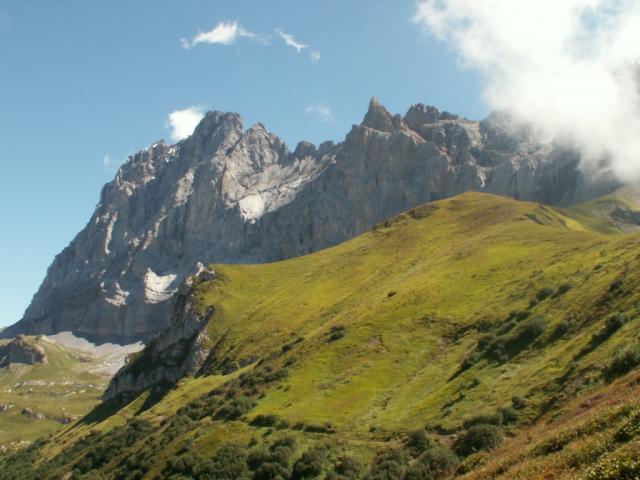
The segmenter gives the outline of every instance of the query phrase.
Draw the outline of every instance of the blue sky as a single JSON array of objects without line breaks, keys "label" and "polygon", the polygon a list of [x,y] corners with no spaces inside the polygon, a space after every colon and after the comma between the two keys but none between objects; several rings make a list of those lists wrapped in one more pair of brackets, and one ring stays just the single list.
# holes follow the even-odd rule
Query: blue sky
[{"label": "blue sky", "polygon": [[[193,106],[208,110],[239,111],[247,127],[259,120],[293,147],[299,141],[342,140],[352,124],[360,122],[371,96],[377,96],[391,111],[403,113],[413,103],[423,102],[473,118],[482,118],[488,110],[481,100],[479,76],[459,67],[454,53],[426,34],[412,20],[417,8],[414,0],[230,1],[12,1],[1,0],[0,7],[0,161],[2,166],[0,257],[4,272],[0,277],[0,326],[18,321],[40,283],[55,254],[62,250],[87,222],[97,202],[101,186],[112,178],[117,167],[128,155],[163,137],[169,141],[168,114]],[[241,33],[232,44],[192,43],[196,35],[224,22],[235,22]],[[291,42],[309,46],[298,51],[277,32],[294,36]]]}]

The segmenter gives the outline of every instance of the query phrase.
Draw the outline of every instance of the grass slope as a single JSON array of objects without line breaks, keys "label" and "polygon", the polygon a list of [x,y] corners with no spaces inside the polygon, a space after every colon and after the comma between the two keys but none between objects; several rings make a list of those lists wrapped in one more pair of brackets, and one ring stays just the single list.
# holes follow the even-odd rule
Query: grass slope
[{"label": "grass slope", "polygon": [[[0,401],[7,409],[0,412],[0,445],[9,446],[18,442],[29,442],[60,429],[63,423],[72,421],[83,416],[96,405],[109,379],[108,375],[97,372],[101,362],[89,355],[66,348],[43,337],[26,337],[28,342],[35,343],[44,349],[48,361],[44,364],[27,365],[23,364],[12,364],[0,370]],[[34,414],[30,414],[26,409],[31,410]]]},{"label": "grass slope", "polygon": [[[611,234],[596,218],[542,206],[484,194],[469,193],[409,211],[344,244],[307,256],[267,265],[214,265],[220,279],[200,284],[195,292],[199,310],[215,310],[207,326],[211,350],[204,377],[184,379],[164,396],[148,391],[120,410],[106,404],[83,421],[3,462],[2,468],[51,479],[73,471],[75,479],[100,473],[107,478],[164,478],[177,471],[195,478],[210,478],[194,469],[192,456],[219,462],[225,444],[238,443],[242,451],[279,450],[282,437],[294,444],[280,474],[251,473],[256,478],[303,478],[293,465],[309,447],[322,446],[326,453],[311,452],[302,463],[316,459],[333,478],[351,478],[340,473],[341,456],[348,455],[374,478],[400,478],[421,462],[406,456],[408,433],[422,428],[435,440],[448,447],[462,431],[465,419],[515,404],[517,421],[503,427],[509,439],[495,452],[470,455],[457,472],[475,478],[533,478],[508,473],[527,464],[527,473],[544,471],[543,460],[558,452],[515,455],[509,446],[527,444],[527,438],[540,438],[540,442],[571,425],[580,406],[567,400],[609,394],[628,406],[623,383],[608,384],[602,370],[619,351],[638,342],[640,295],[637,291],[640,254],[637,234]],[[617,451],[614,445],[574,464],[561,462],[550,478],[588,476],[603,454]],[[396,449],[398,471],[390,477],[376,477],[374,455],[385,449]],[[81,461],[89,451],[102,451],[106,452]],[[593,416],[610,414],[594,407]],[[593,429],[606,432],[602,422]]]}]

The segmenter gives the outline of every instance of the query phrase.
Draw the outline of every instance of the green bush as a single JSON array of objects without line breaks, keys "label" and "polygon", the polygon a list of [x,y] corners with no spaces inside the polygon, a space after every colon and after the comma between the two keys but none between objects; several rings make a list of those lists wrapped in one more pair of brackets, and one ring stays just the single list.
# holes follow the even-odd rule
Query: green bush
[{"label": "green bush", "polygon": [[425,465],[421,463],[416,463],[407,468],[406,472],[402,480],[433,480],[435,477],[434,473]]},{"label": "green bush", "polygon": [[423,464],[432,472],[437,475],[444,475],[452,473],[456,469],[459,464],[459,460],[454,452],[442,445],[435,445],[424,452],[419,461]]},{"label": "green bush", "polygon": [[562,295],[566,293],[573,288],[573,284],[569,283],[562,283],[558,288],[557,292],[555,293],[558,295]]},{"label": "green bush", "polygon": [[275,426],[280,423],[280,419],[277,415],[271,414],[265,414],[267,415],[260,414],[255,417],[249,424],[253,426],[266,427],[271,427]]},{"label": "green bush", "polygon": [[216,476],[209,477],[218,480],[236,480],[242,478],[247,472],[247,458],[246,449],[243,445],[235,444],[227,444],[218,450],[212,460],[212,474]]},{"label": "green bush", "polygon": [[526,401],[523,397],[516,395],[512,397],[512,404],[513,408],[517,410],[521,410],[525,408],[527,406],[527,402]]},{"label": "green bush", "polygon": [[568,332],[570,327],[568,322],[567,322],[563,320],[558,323],[555,327],[552,333],[552,338],[554,339],[558,339],[562,337]]},{"label": "green bush", "polygon": [[345,455],[339,458],[338,462],[334,465],[333,470],[326,478],[335,480],[342,479],[358,479],[362,470],[361,464],[356,460],[349,456]]},{"label": "green bush", "polygon": [[324,471],[327,460],[327,450],[322,447],[315,446],[308,449],[295,463],[293,467],[292,480],[298,480],[316,478],[320,476]]},{"label": "green bush", "polygon": [[636,437],[640,436],[640,408],[636,407],[631,412],[629,416],[615,434],[614,439],[618,442],[626,442]]},{"label": "green bush", "polygon": [[542,301],[546,299],[554,294],[554,290],[552,288],[548,287],[543,287],[536,292],[536,296],[535,297],[538,301]]},{"label": "green bush", "polygon": [[406,443],[408,448],[413,452],[417,454],[423,452],[428,448],[432,446],[432,442],[430,438],[428,438],[423,428],[409,433],[408,438]]},{"label": "green bush", "polygon": [[477,343],[477,350],[482,351],[486,350],[489,347],[495,342],[497,338],[495,334],[491,333],[488,333],[479,338],[478,342]]},{"label": "green bush", "polygon": [[331,423],[327,422],[323,424],[309,424],[304,426],[304,431],[312,433],[334,433],[335,431]]},{"label": "green bush", "polygon": [[401,450],[386,450],[379,453],[375,458],[370,470],[368,478],[370,480],[393,480],[402,479],[405,473],[406,453]]},{"label": "green bush", "polygon": [[491,450],[498,446],[502,439],[501,431],[497,426],[481,424],[472,426],[455,441],[453,447],[454,451],[459,455],[466,456],[482,450]]},{"label": "green bush", "polygon": [[481,354],[478,352],[471,352],[470,354],[465,357],[461,363],[460,368],[462,371],[466,370],[470,368],[474,365],[479,362],[481,358]]},{"label": "green bush", "polygon": [[639,365],[640,365],[640,345],[635,344],[616,354],[609,364],[604,369],[604,375],[607,380],[610,381],[627,373]]},{"label": "green bush", "polygon": [[262,464],[255,470],[253,478],[255,480],[276,480],[288,478],[289,474],[289,470],[278,463],[267,462]]},{"label": "green bush", "polygon": [[510,313],[507,320],[515,320],[519,322],[526,319],[527,318],[531,315],[530,311],[523,310],[521,311],[514,311],[510,312]]},{"label": "green bush", "polygon": [[514,407],[508,406],[498,408],[498,410],[503,418],[503,424],[515,423],[518,419],[518,414]]},{"label": "green bush", "polygon": [[614,313],[608,317],[605,321],[604,332],[609,335],[613,334],[613,333],[619,329],[625,324],[627,320],[626,316],[619,313]]},{"label": "green bush", "polygon": [[474,416],[464,421],[463,425],[465,429],[469,429],[471,427],[475,425],[490,425],[501,426],[503,422],[503,415],[499,412],[491,414],[482,414]]},{"label": "green bush", "polygon": [[220,407],[216,413],[216,418],[221,419],[235,420],[241,417],[250,411],[255,405],[254,400],[248,397],[243,396],[239,396],[228,401]]}]

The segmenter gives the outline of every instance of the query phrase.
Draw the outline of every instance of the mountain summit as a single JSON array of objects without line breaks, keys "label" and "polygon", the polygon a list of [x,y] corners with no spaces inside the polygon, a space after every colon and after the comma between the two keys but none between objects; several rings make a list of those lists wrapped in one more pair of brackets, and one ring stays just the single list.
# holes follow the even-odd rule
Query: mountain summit
[{"label": "mountain summit", "polygon": [[422,104],[412,106],[404,117],[390,114],[374,97],[361,125],[354,125],[342,143],[324,142],[318,147],[303,141],[291,152],[284,142],[259,123],[246,130],[238,113],[209,112],[190,137],[172,146],[161,141],[130,157],[101,192],[100,201],[88,224],[56,258],[21,321],[1,333],[5,338],[21,333],[45,335],[67,330],[96,342],[129,342],[148,339],[167,325],[172,309],[170,300],[185,277],[196,271],[199,262],[254,263],[278,260],[306,254],[342,242],[371,228],[374,224],[420,204],[473,190],[563,206],[609,193],[617,186],[612,180],[589,181],[578,169],[579,155],[555,144],[536,141],[523,130],[511,131],[498,113],[478,123]]}]

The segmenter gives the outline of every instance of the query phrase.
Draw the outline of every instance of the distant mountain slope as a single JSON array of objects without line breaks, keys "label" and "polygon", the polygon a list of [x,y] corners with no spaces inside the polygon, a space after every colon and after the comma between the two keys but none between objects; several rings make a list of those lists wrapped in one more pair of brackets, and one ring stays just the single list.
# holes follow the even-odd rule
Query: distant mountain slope
[{"label": "distant mountain slope", "polygon": [[[26,353],[10,356],[0,369],[0,450],[9,446],[31,441],[53,432],[85,415],[97,404],[113,373],[122,366],[126,352],[137,351],[141,346],[111,348],[108,352],[105,347],[96,351],[87,351],[76,338],[76,349],[68,345],[72,339],[69,334],[51,337],[26,337],[10,341],[0,341],[0,352],[7,344],[18,344]],[[32,352],[39,354],[36,359]]]},{"label": "distant mountain slope", "polygon": [[[554,478],[634,478],[590,474],[608,461],[625,460],[640,440],[636,399],[629,392],[636,392],[640,349],[639,235],[633,234],[604,235],[553,208],[485,194],[469,193],[413,209],[344,244],[299,258],[261,265],[215,265],[184,284],[175,300],[175,315],[169,328],[141,352],[113,380],[106,396],[111,399],[83,420],[59,435],[0,463],[27,478],[58,478],[71,471],[106,478],[207,478],[208,470],[233,466],[239,478],[274,478],[268,471],[286,478],[360,478],[368,471],[369,478],[447,478],[449,472],[479,478],[533,478],[547,471]],[[410,432],[424,431],[436,446]],[[413,477],[424,464],[435,470]],[[499,434],[515,437],[498,446]],[[30,459],[37,458],[39,470],[33,470]],[[475,450],[490,445],[496,453]],[[460,465],[448,449],[456,450]],[[482,430],[481,440],[471,436]]]},{"label": "distant mountain slope", "polygon": [[174,146],[159,142],[133,156],[120,168],[114,180],[103,188],[97,209],[87,225],[54,261],[22,320],[1,334],[9,338],[19,333],[50,334],[68,330],[91,340],[125,343],[150,338],[168,323],[172,296],[184,278],[195,271],[197,262],[247,263],[281,260],[329,247],[364,232],[380,221],[420,204],[472,190],[493,193],[551,204],[568,205],[609,193],[618,185],[607,178],[591,184],[577,168],[579,155],[557,145],[538,142],[525,127],[515,125],[507,115],[497,113],[478,123],[421,104],[412,106],[404,117],[392,115],[373,98],[361,125],[354,126],[341,144],[324,143],[318,147],[302,141],[293,152],[276,136],[259,123],[245,131],[239,114],[209,112],[191,136]]}]

